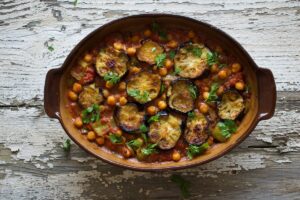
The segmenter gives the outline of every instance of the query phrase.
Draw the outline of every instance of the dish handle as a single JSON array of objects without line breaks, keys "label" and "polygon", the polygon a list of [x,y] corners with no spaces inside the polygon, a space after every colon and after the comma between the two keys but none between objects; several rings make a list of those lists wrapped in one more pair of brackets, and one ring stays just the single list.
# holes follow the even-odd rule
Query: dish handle
[{"label": "dish handle", "polygon": [[61,75],[61,74],[59,69],[51,69],[53,70],[49,70],[46,76],[44,91],[44,108],[47,115],[51,118],[55,118],[60,119],[59,104],[59,99],[60,101],[59,94],[59,86]]},{"label": "dish handle", "polygon": [[271,71],[271,70],[264,68],[259,68],[258,73],[258,92],[259,100],[258,98],[259,104],[259,114],[258,119],[261,120],[265,120],[269,119],[274,115],[276,104],[276,87],[274,77]]}]

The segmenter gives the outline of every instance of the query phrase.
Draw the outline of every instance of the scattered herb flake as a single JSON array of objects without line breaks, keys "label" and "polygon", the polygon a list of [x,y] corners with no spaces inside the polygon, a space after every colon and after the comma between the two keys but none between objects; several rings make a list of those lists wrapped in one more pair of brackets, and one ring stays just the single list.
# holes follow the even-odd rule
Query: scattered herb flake
[{"label": "scattered herb flake", "polygon": [[114,134],[110,134],[109,137],[110,141],[115,144],[119,144],[122,143],[123,140],[121,136],[118,136]]},{"label": "scattered herb flake", "polygon": [[199,146],[197,145],[189,145],[189,147],[187,149],[187,156],[189,159],[193,159],[194,156],[204,153],[206,149],[207,150],[209,148],[209,144],[207,142]]},{"label": "scattered herb flake", "polygon": [[100,112],[99,105],[95,104],[93,104],[93,105],[89,107],[82,111],[82,120],[84,124],[87,124],[91,122],[95,122],[99,120],[100,118]]},{"label": "scattered herb flake", "polygon": [[160,90],[160,94],[161,94],[165,91],[166,87],[164,83],[162,83],[161,86]]},{"label": "scattered herb flake", "polygon": [[117,73],[111,72],[109,72],[104,75],[104,80],[110,82],[111,84],[115,84],[119,82],[120,80],[120,78]]},{"label": "scattered herb flake", "polygon": [[210,66],[214,64],[218,64],[218,54],[215,52],[208,52],[207,57],[207,64]]},{"label": "scattered herb flake", "polygon": [[218,83],[213,83],[211,86],[210,90],[209,95],[206,101],[209,102],[213,102],[217,100],[218,98],[217,94],[216,93],[219,87]]},{"label": "scattered herb flake", "polygon": [[148,143],[148,139],[146,134],[144,133],[141,134],[141,135],[145,143]]},{"label": "scattered herb flake", "polygon": [[174,58],[176,54],[177,53],[173,50],[172,49],[169,53],[169,57],[172,59],[174,59]]},{"label": "scattered herb flake", "polygon": [[144,133],[148,132],[148,128],[147,127],[145,124],[142,124],[139,128],[142,133]]},{"label": "scattered herb flake", "polygon": [[175,66],[175,69],[173,73],[174,75],[178,75],[181,71],[181,69],[179,67]]},{"label": "scattered herb flake", "polygon": [[129,91],[127,92],[129,96],[131,96],[141,101],[142,102],[146,102],[150,100],[149,93],[146,91],[141,92],[140,90],[134,89],[129,89],[131,90],[127,90]]},{"label": "scattered herb flake", "polygon": [[147,156],[151,155],[152,154],[157,152],[156,146],[158,145],[155,143],[153,144],[149,144],[145,147],[141,149],[141,151],[142,155]]},{"label": "scattered herb flake", "polygon": [[197,87],[193,85],[189,85],[188,89],[193,99],[196,99],[197,97]]},{"label": "scattered herb flake", "polygon": [[74,0],[73,4],[75,5],[73,6],[76,6],[78,2],[78,0]]},{"label": "scattered herb flake", "polygon": [[49,47],[48,45],[48,49],[50,52],[54,51],[54,48],[51,44]]},{"label": "scattered herb flake", "polygon": [[162,67],[164,64],[166,59],[166,55],[167,54],[163,53],[158,55],[155,57],[155,60],[157,67]]},{"label": "scattered herb flake", "polygon": [[150,123],[154,122],[158,122],[160,118],[160,114],[158,113],[155,115],[150,117],[147,122]]},{"label": "scattered herb flake", "polygon": [[64,151],[69,152],[71,148],[71,143],[70,139],[67,139],[63,144],[62,148],[63,148]]},{"label": "scattered herb flake", "polygon": [[193,47],[192,51],[193,55],[197,57],[201,57],[202,53],[202,50],[198,47]]},{"label": "scattered herb flake", "polygon": [[186,198],[190,196],[189,190],[190,184],[190,182],[189,182],[183,178],[179,175],[172,175],[171,177],[171,181],[177,184],[179,187],[181,191],[183,197]]},{"label": "scattered herb flake", "polygon": [[190,111],[189,113],[188,111],[188,118],[192,118],[191,119],[195,118],[195,116],[196,116],[194,111]]}]

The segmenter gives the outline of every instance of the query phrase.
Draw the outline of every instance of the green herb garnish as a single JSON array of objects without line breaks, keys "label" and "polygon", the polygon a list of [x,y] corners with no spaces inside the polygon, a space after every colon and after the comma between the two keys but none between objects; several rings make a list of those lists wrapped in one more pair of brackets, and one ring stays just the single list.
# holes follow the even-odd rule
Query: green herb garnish
[{"label": "green herb garnish", "polygon": [[227,138],[231,137],[231,134],[235,132],[236,132],[237,128],[237,126],[234,120],[225,120],[222,122],[218,122],[217,125],[220,130],[221,130],[221,134],[226,138]]},{"label": "green herb garnish", "polygon": [[197,97],[197,87],[193,85],[189,85],[188,88],[189,91],[193,99],[196,99]]},{"label": "green herb garnish", "polygon": [[183,197],[186,198],[190,196],[189,190],[190,184],[190,182],[189,182],[180,176],[178,175],[172,175],[171,177],[171,181],[177,184],[179,187],[181,191]]},{"label": "green herb garnish", "polygon": [[70,139],[66,139],[66,141],[64,142],[62,147],[64,151],[69,152],[71,148],[71,143]]},{"label": "green herb garnish", "polygon": [[216,93],[219,87],[220,86],[216,83],[213,83],[211,86],[210,90],[209,95],[206,101],[208,102],[212,102],[217,100],[218,98],[217,94]]},{"label": "green herb garnish", "polygon": [[140,90],[135,89],[131,89],[127,91],[128,95],[132,96],[133,97],[142,102],[146,102],[150,100],[151,100],[149,96],[149,93],[146,91],[141,92]]},{"label": "green herb garnish", "polygon": [[148,131],[148,129],[146,125],[144,124],[142,124],[139,128],[139,130],[143,133],[149,132]]},{"label": "green herb garnish", "polygon": [[133,149],[133,150],[137,150],[139,148],[143,145],[143,141],[140,140],[142,139],[135,139],[133,140],[132,140],[126,143],[126,145],[127,145]]},{"label": "green herb garnish", "polygon": [[163,53],[158,55],[155,57],[155,60],[157,67],[162,67],[164,64],[166,59],[166,55],[167,54]]},{"label": "green herb garnish", "polygon": [[158,113],[155,115],[150,117],[147,122],[150,123],[154,122],[158,122],[160,118],[160,114]]},{"label": "green herb garnish", "polygon": [[169,57],[172,59],[174,59],[174,58],[176,54],[177,53],[173,50],[172,49],[169,53]]},{"label": "green herb garnish", "polygon": [[156,33],[160,36],[160,39],[165,40],[167,40],[167,35],[166,31],[161,28],[158,23],[154,22],[152,24],[152,31]]},{"label": "green herb garnish", "polygon": [[73,6],[76,6],[78,2],[78,0],[74,0],[73,4],[75,5]]},{"label": "green herb garnish", "polygon": [[48,49],[50,52],[54,51],[54,47],[50,45],[49,47],[48,45]]},{"label": "green herb garnish", "polygon": [[146,144],[147,142],[148,144],[148,139],[146,134],[144,133],[142,133],[141,136]]},{"label": "green herb garnish", "polygon": [[210,66],[214,64],[218,64],[218,54],[215,52],[208,52],[207,55],[207,64]]},{"label": "green herb garnish", "polygon": [[194,156],[204,153],[206,149],[207,150],[209,148],[209,144],[207,142],[199,146],[197,145],[189,145],[189,147],[187,149],[187,156],[189,159],[193,159]]},{"label": "green herb garnish", "polygon": [[165,91],[166,87],[164,83],[162,83],[161,86],[160,90],[160,94],[161,94]]},{"label": "green herb garnish", "polygon": [[156,148],[157,144],[155,143],[153,144],[149,144],[145,147],[141,149],[141,152],[143,156],[148,156],[152,154],[157,152]]},{"label": "green herb garnish", "polygon": [[114,134],[110,134],[109,137],[110,141],[115,144],[119,144],[123,142],[123,140],[121,136],[118,136]]},{"label": "green herb garnish", "polygon": [[104,80],[109,82],[113,84],[115,84],[119,82],[120,80],[120,78],[118,74],[113,72],[109,72],[105,74],[103,78],[104,78]]},{"label": "green herb garnish", "polygon": [[196,117],[195,112],[194,111],[190,111],[189,113],[188,111],[188,118],[191,118],[192,119]]},{"label": "green herb garnish", "polygon": [[89,107],[82,111],[82,120],[84,124],[87,124],[91,122],[95,122],[99,120],[100,118],[100,112],[99,105],[95,104],[93,104],[93,105]]},{"label": "green herb garnish", "polygon": [[181,69],[179,67],[175,66],[175,69],[173,73],[175,75],[179,74],[181,71]]},{"label": "green herb garnish", "polygon": [[198,47],[193,47],[192,50],[193,55],[197,57],[201,57],[202,53],[202,50]]}]

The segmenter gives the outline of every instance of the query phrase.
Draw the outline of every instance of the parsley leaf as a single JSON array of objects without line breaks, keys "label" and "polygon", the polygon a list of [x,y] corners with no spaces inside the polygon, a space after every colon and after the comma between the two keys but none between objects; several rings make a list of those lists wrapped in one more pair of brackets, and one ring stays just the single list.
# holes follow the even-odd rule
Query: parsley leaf
[{"label": "parsley leaf", "polygon": [[84,124],[87,124],[91,122],[95,122],[99,120],[100,118],[100,112],[99,105],[95,104],[93,104],[93,105],[89,107],[82,111],[82,120]]},{"label": "parsley leaf", "polygon": [[187,181],[180,176],[178,175],[172,175],[171,177],[171,181],[177,184],[179,187],[181,191],[183,197],[186,198],[190,196],[189,190],[188,189],[190,186],[190,182]]},{"label": "parsley leaf", "polygon": [[144,124],[142,124],[139,128],[142,133],[148,132],[148,129],[146,125]]},{"label": "parsley leaf", "polygon": [[166,59],[166,55],[167,54],[163,53],[158,55],[155,57],[155,60],[157,67],[162,67],[164,64]]},{"label": "parsley leaf", "polygon": [[218,122],[217,125],[220,130],[221,130],[221,134],[226,138],[232,137],[231,136],[231,134],[235,132],[236,132],[237,128],[235,121],[231,120],[224,120],[224,122]]},{"label": "parsley leaf", "polygon": [[149,142],[148,141],[147,135],[144,133],[141,134],[141,135],[145,143]]},{"label": "parsley leaf", "polygon": [[216,93],[219,87],[220,86],[216,83],[213,83],[211,86],[208,98],[205,100],[208,102],[212,102],[217,100],[218,98],[217,94]]},{"label": "parsley leaf", "polygon": [[70,141],[71,143],[70,139],[67,139],[63,144],[62,148],[63,148],[64,151],[69,152],[71,148],[71,144]]},{"label": "parsley leaf", "polygon": [[147,122],[150,123],[154,122],[158,122],[160,117],[160,114],[158,113],[155,115],[150,117]]},{"label": "parsley leaf", "polygon": [[110,134],[109,137],[110,141],[115,144],[119,144],[122,143],[123,140],[121,136],[118,136],[114,134]]},{"label": "parsley leaf", "polygon": [[207,57],[207,62],[209,66],[214,65],[212,64],[217,64],[218,62],[218,54],[215,52],[208,52]]},{"label": "parsley leaf", "polygon": [[133,149],[134,150],[135,150],[141,147],[143,143],[144,142],[140,139],[136,139],[132,140],[126,143],[126,145],[127,145]]},{"label": "parsley leaf", "polygon": [[207,150],[209,148],[209,144],[207,142],[199,146],[197,145],[189,145],[189,147],[187,149],[187,156],[189,159],[193,159],[194,156],[204,153],[206,149]]},{"label": "parsley leaf", "polygon": [[149,93],[146,91],[141,92],[140,90],[134,89],[129,89],[127,92],[129,96],[131,96],[142,102],[146,102],[150,100]]},{"label": "parsley leaf", "polygon": [[54,48],[51,44],[49,47],[48,45],[48,49],[50,52],[54,51]]},{"label": "parsley leaf", "polygon": [[174,58],[176,54],[177,53],[173,50],[172,49],[169,53],[169,57],[172,59],[174,59]]},{"label": "parsley leaf", "polygon": [[189,85],[188,88],[189,91],[193,99],[196,99],[197,97],[197,87],[193,85]]},{"label": "parsley leaf", "polygon": [[191,118],[192,119],[196,117],[195,112],[193,111],[189,112],[188,113],[188,118]]},{"label": "parsley leaf", "polygon": [[105,74],[103,78],[105,79],[103,80],[110,82],[110,83],[115,84],[119,82],[120,80],[120,78],[117,73],[111,72],[109,72]]},{"label": "parsley leaf", "polygon": [[181,71],[181,69],[179,67],[175,66],[175,69],[173,73],[175,75],[179,74]]},{"label": "parsley leaf", "polygon": [[198,47],[193,47],[192,50],[193,55],[197,57],[201,57],[202,53],[202,50]]},{"label": "parsley leaf", "polygon": [[141,149],[141,151],[142,155],[147,156],[151,155],[152,154],[157,152],[156,148],[157,144],[155,143],[153,144],[149,144],[145,147]]}]

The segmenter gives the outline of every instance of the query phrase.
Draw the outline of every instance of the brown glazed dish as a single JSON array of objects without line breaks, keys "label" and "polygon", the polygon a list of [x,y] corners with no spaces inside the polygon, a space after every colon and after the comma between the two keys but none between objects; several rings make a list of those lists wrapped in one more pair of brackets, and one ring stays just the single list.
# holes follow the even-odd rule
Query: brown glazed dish
[{"label": "brown glazed dish", "polygon": [[[87,36],[74,48],[65,61],[61,68],[51,70],[47,73],[44,92],[44,105],[46,113],[49,117],[58,119],[66,132],[72,140],[89,153],[109,163],[119,166],[136,170],[147,171],[155,171],[173,169],[181,169],[206,163],[222,156],[242,142],[252,131],[260,120],[265,120],[271,118],[274,113],[276,101],[276,88],[274,78],[272,72],[268,69],[258,67],[249,55],[238,42],[222,31],[208,24],[189,18],[175,15],[157,14],[142,14],[123,18],[115,20],[100,27]],[[167,161],[165,162],[141,162],[134,158],[125,159],[118,155],[113,153],[108,150],[88,141],[72,123],[72,116],[65,106],[68,102],[67,92],[68,88],[67,78],[72,67],[83,53],[92,48],[106,36],[121,29],[128,29],[137,27],[152,23],[154,21],[160,24],[171,24],[180,27],[187,27],[193,30],[201,31],[208,39],[221,45],[222,48],[228,50],[234,54],[242,66],[248,82],[251,87],[251,93],[249,109],[243,118],[235,134],[226,142],[222,143],[218,143],[210,148],[202,155],[191,160],[185,159],[178,162]]]}]

